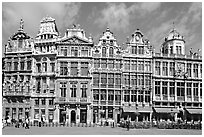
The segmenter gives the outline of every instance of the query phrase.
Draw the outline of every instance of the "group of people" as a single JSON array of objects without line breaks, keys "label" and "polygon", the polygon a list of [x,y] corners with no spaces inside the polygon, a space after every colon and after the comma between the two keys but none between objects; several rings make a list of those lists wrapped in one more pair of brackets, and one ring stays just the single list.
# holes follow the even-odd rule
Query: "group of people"
[{"label": "group of people", "polygon": [[14,124],[16,128],[20,128],[20,124],[22,127],[25,127],[25,129],[29,129],[29,118],[27,118],[24,120],[13,120],[15,119],[11,120],[11,118],[9,116],[4,119],[2,119],[2,128],[6,128],[4,127],[9,126]]}]

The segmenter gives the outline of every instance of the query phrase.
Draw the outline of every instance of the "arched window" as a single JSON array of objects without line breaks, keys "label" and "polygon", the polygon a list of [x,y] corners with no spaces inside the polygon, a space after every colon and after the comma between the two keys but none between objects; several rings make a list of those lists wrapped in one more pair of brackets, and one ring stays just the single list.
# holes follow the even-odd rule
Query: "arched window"
[{"label": "arched window", "polygon": [[106,57],[106,48],[104,46],[102,49],[102,57]]},{"label": "arched window", "polygon": [[72,85],[71,90],[71,97],[76,97],[76,89],[77,91],[76,85]]},{"label": "arched window", "polygon": [[109,50],[109,57],[113,57],[113,47],[110,47]]}]

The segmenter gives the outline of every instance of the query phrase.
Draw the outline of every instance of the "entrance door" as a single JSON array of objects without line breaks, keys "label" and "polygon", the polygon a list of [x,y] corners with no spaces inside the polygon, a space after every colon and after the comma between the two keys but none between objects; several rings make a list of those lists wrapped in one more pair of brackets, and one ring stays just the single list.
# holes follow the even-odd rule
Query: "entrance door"
[{"label": "entrance door", "polygon": [[80,123],[86,123],[87,119],[87,110],[85,109],[86,110],[81,109],[80,112]]},{"label": "entrance door", "polygon": [[73,109],[71,112],[71,123],[76,123],[76,113]]},{"label": "entrance door", "polygon": [[66,122],[66,111],[65,111],[62,109],[60,109],[60,117],[59,122],[62,123]]}]

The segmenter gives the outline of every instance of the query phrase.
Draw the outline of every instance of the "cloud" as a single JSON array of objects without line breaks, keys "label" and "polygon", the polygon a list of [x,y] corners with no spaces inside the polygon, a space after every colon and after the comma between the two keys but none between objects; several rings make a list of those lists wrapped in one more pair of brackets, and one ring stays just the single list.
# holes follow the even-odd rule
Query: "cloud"
[{"label": "cloud", "polygon": [[106,7],[101,11],[100,15],[96,19],[94,23],[99,24],[100,27],[109,26],[110,26],[111,29],[117,30],[128,31],[128,28],[131,20],[137,17],[138,18],[144,17],[146,14],[151,13],[160,7],[161,4],[159,3],[135,3],[128,7],[123,3],[118,4],[114,3],[108,3]]}]

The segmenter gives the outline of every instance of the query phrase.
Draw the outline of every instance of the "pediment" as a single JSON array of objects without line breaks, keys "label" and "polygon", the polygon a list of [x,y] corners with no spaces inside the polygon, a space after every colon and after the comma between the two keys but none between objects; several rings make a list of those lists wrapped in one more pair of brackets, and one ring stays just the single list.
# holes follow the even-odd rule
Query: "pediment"
[{"label": "pediment", "polygon": [[87,40],[76,36],[72,36],[72,37],[65,38],[60,41],[60,42],[65,43],[78,44],[87,44],[91,43]]}]

